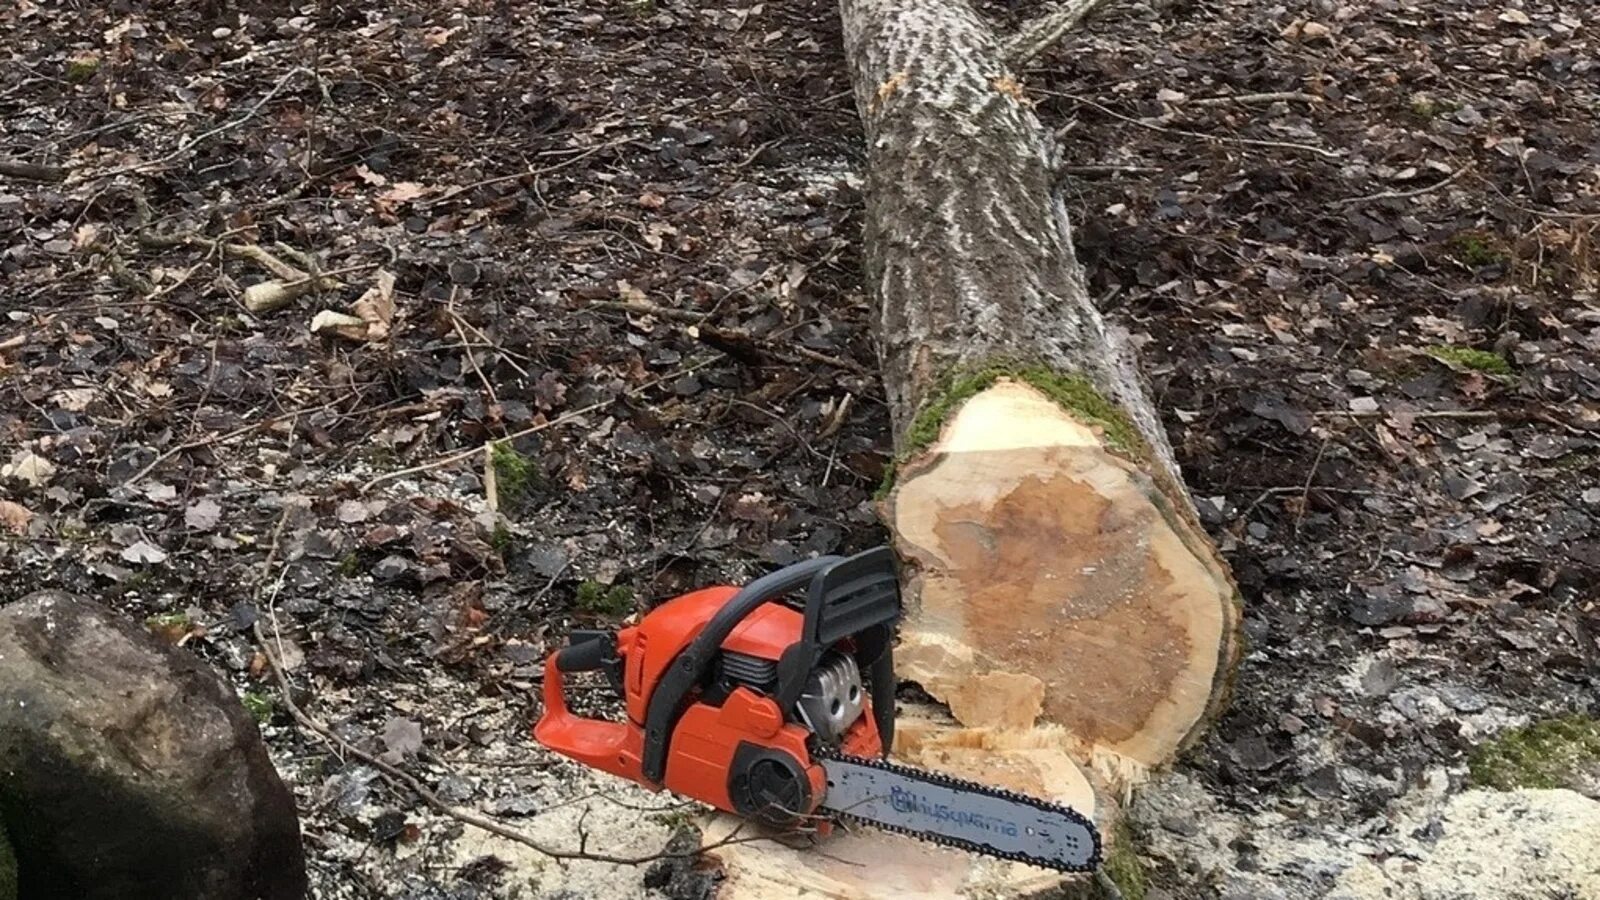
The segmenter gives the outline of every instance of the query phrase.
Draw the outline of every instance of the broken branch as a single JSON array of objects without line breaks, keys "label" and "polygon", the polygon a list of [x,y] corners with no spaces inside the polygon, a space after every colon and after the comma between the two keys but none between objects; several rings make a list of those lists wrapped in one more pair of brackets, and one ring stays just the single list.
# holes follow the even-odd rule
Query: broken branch
[{"label": "broken branch", "polygon": [[0,176],[23,180],[42,182],[56,182],[64,180],[69,172],[66,168],[24,162],[18,160],[0,159]]},{"label": "broken branch", "polygon": [[1101,6],[1104,0],[1067,0],[1059,6],[1022,26],[1012,38],[1004,43],[1002,52],[1006,62],[1014,67],[1019,67],[1041,54],[1082,22],[1088,15]]},{"label": "broken branch", "polygon": [[[716,356],[700,361],[627,390],[618,395],[566,413],[556,418],[526,428],[489,443],[499,443],[513,441],[571,421],[607,406],[625,397],[632,397],[660,384],[680,378],[713,362]],[[403,477],[422,473],[468,459],[486,451],[484,446],[480,445],[440,457],[420,465],[376,476],[360,486],[359,493],[365,493],[378,484]]]}]

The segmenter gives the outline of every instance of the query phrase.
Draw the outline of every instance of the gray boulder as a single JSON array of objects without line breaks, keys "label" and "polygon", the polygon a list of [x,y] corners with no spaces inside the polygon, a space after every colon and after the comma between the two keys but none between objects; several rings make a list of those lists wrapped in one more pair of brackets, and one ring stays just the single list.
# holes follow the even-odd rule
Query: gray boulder
[{"label": "gray boulder", "polygon": [[[308,886],[294,800],[273,768],[255,723],[217,674],[189,653],[157,643],[146,631],[99,606],[57,591],[44,591],[0,609],[0,824],[16,856],[19,896],[41,900],[304,900]],[[5,900],[3,865],[0,861],[0,900]]]}]

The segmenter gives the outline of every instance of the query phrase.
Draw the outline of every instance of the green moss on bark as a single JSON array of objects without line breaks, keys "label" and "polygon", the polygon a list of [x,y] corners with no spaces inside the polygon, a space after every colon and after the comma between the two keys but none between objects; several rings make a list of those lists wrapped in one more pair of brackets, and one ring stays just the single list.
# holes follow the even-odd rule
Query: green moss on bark
[{"label": "green moss on bark", "polygon": [[929,393],[907,430],[896,458],[886,470],[877,495],[879,499],[887,496],[900,465],[936,441],[949,418],[963,403],[992,386],[1003,377],[1031,385],[1079,419],[1100,429],[1109,447],[1136,460],[1145,460],[1149,454],[1149,445],[1127,414],[1109,400],[1083,375],[1062,373],[1043,365],[996,360],[979,367],[962,369],[947,373]]}]

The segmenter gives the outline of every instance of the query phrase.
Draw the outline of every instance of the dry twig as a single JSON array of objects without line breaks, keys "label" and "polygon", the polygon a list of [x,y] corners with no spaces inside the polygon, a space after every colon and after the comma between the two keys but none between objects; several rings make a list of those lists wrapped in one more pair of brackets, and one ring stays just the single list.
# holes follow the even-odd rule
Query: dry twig
[{"label": "dry twig", "polygon": [[[705,359],[627,390],[615,397],[597,402],[497,439],[493,443],[513,441],[574,420],[610,405],[625,397],[632,397],[661,384],[681,377],[707,365],[714,361],[715,357]],[[474,446],[467,449],[446,455],[420,465],[375,476],[361,486],[358,493],[365,493],[378,484],[406,476],[418,474],[453,464],[485,452],[484,446]]]},{"label": "dry twig", "polygon": [[1313,104],[1322,102],[1322,97],[1302,92],[1267,92],[1259,93],[1232,95],[1188,100],[1189,105],[1204,106],[1223,105],[1232,103],[1247,104],[1298,101]]},{"label": "dry twig", "polygon": [[247,425],[226,433],[180,444],[166,451],[132,476],[125,480],[124,484],[134,484],[146,476],[165,461],[182,452],[228,442],[255,432],[263,428],[304,414],[334,407],[357,395],[353,392],[342,395],[337,399],[312,407],[300,409],[270,417]]},{"label": "dry twig", "polygon": [[1058,7],[1023,25],[1012,38],[1004,42],[1002,56],[1011,67],[1019,67],[1036,57],[1058,41],[1101,5],[1105,0],[1067,0]]},{"label": "dry twig", "polygon": [[10,159],[0,159],[0,176],[23,180],[42,182],[58,182],[65,179],[69,171],[65,168],[24,162]]},{"label": "dry twig", "polygon": [[1332,205],[1337,206],[1347,206],[1393,199],[1406,199],[1418,197],[1441,189],[1453,183],[1471,170],[1471,166],[1464,166],[1446,178],[1420,188],[1407,191],[1388,191],[1357,197],[1334,201]]},{"label": "dry twig", "polygon": [[1087,97],[1071,93],[1052,91],[1038,91],[1049,96],[1056,96],[1096,108],[1103,113],[1112,117],[1153,131],[1203,140],[1308,152],[1330,160],[1343,160],[1342,153],[1306,144],[1210,134],[1166,127],[1117,112]]},{"label": "dry twig", "polygon": [[791,350],[778,350],[765,341],[741,331],[719,329],[703,324],[710,314],[662,306],[648,301],[593,301],[587,307],[690,323],[698,327],[694,337],[707,345],[748,363],[754,362],[752,350],[788,365],[798,365],[804,360],[843,369],[864,377],[871,377],[872,373],[855,361],[827,354],[799,345],[794,346]]},{"label": "dry twig", "polygon": [[164,156],[131,164],[103,173],[96,173],[94,177],[109,177],[137,172],[171,162],[192,151],[205,141],[238,128],[250,121],[272,100],[283,90],[294,76],[304,74],[317,78],[315,72],[305,67],[295,67],[282,76],[266,95],[241,116],[188,140],[182,141],[176,149]]}]

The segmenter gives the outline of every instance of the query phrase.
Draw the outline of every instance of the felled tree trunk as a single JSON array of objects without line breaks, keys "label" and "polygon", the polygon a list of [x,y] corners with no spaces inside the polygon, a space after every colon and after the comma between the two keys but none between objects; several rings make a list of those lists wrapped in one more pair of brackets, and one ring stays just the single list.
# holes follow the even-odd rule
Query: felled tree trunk
[{"label": "felled tree trunk", "polygon": [[[1089,811],[1114,843],[1115,798],[1194,741],[1221,706],[1239,650],[1237,591],[1225,565],[1199,525],[1126,335],[1105,323],[1087,293],[1064,206],[1053,189],[1054,148],[1003,59],[999,41],[964,0],[842,0],[846,53],[869,148],[865,256],[898,455],[880,507],[910,578],[897,658],[901,679],[918,684],[944,708],[904,711],[894,753],[913,763],[1020,790],[1059,797]],[[980,862],[863,831],[806,856],[752,844],[726,849],[724,897],[957,896],[998,889],[1013,896],[1057,885],[1059,878],[1025,866]]]}]

